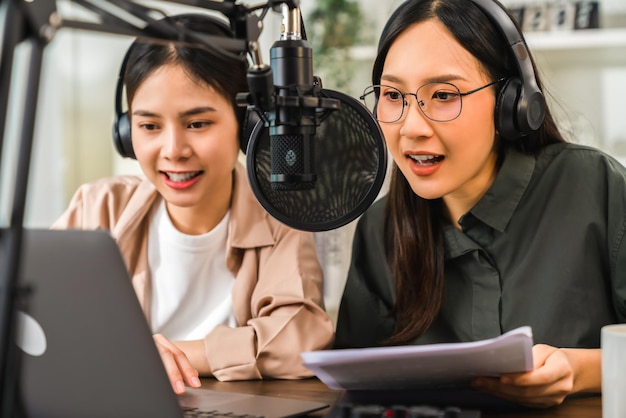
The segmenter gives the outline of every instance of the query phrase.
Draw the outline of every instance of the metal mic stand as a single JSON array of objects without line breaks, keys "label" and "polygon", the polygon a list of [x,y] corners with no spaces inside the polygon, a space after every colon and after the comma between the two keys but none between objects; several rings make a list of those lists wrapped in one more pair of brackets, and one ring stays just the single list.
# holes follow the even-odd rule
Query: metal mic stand
[{"label": "metal mic stand", "polygon": [[[18,136],[19,144],[15,177],[16,183],[13,192],[13,207],[8,228],[0,230],[0,257],[2,257],[0,276],[0,346],[2,362],[1,366],[0,383],[1,405],[0,416],[8,418],[17,418],[25,415],[19,391],[21,358],[19,348],[14,344],[17,328],[16,311],[26,309],[28,300],[25,287],[19,284],[17,278],[19,274],[27,184],[30,165],[30,160],[43,52],[44,47],[48,40],[46,36],[47,16],[53,17],[54,2],[43,2],[41,7],[35,8],[32,3],[3,0],[0,6],[0,25],[3,29],[0,59],[0,94],[3,112],[0,116],[0,161],[2,161],[2,153],[8,108],[8,101],[11,90],[11,76],[15,48],[20,44],[27,50],[28,58],[25,91],[21,93],[24,98],[21,123]],[[39,25],[44,17],[46,23]]]},{"label": "metal mic stand", "polygon": [[[72,0],[77,4],[97,14],[101,23],[63,20],[56,10],[56,0],[0,0],[0,110],[0,168],[2,167],[9,98],[11,93],[14,53],[19,45],[27,50],[27,65],[25,89],[18,94],[24,98],[18,137],[18,151],[10,221],[7,229],[0,225],[0,418],[25,418],[27,414],[22,399],[20,380],[22,353],[15,343],[17,332],[17,312],[28,310],[28,287],[19,280],[26,199],[40,78],[44,48],[52,39],[57,30],[63,27],[97,31],[106,33],[169,39],[172,31],[181,29],[159,22],[152,15],[153,10],[128,0],[107,0],[112,7],[116,7],[148,24],[156,24],[154,31],[148,33],[89,0]],[[297,8],[298,0],[284,1],[269,0],[266,4],[250,8],[235,4],[235,0],[167,0],[163,1],[217,11],[228,17],[237,39],[195,35],[191,32],[184,32],[187,36],[209,47],[240,53],[250,53],[255,67],[261,67],[258,38],[262,30],[262,19],[267,11],[284,3]],[[261,18],[250,13],[257,10],[263,10]]]}]

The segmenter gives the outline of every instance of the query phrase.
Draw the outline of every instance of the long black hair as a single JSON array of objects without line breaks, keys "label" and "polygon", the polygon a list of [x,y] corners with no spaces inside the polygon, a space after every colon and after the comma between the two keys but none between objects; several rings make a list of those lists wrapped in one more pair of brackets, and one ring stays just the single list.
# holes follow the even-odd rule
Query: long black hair
[{"label": "long black hair", "polygon": [[[387,342],[391,344],[400,344],[410,342],[425,332],[436,318],[442,305],[444,281],[443,206],[442,199],[426,200],[415,194],[404,176],[394,163],[392,171],[385,215],[384,232],[386,257],[396,287],[396,302],[392,312],[396,326],[394,333]],[[498,26],[473,2],[466,0],[407,0],[398,7],[387,22],[380,37],[377,57],[374,64],[372,75],[372,84],[379,84],[387,54],[395,39],[408,28],[423,21],[434,19],[442,23],[458,42],[480,62],[486,74],[495,80],[520,75],[509,47]],[[500,161],[506,147],[511,146],[533,155],[549,144],[564,141],[548,108],[546,108],[543,124],[538,130],[518,140],[496,140],[496,147]],[[541,80],[537,79],[538,87],[542,88]]]}]

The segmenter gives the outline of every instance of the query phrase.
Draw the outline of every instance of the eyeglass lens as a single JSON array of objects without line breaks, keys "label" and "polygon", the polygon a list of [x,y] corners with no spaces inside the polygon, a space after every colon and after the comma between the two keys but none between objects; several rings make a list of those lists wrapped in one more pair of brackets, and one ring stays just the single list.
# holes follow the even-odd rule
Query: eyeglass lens
[{"label": "eyeglass lens", "polygon": [[368,109],[375,114],[378,121],[388,123],[400,120],[403,116],[405,109],[409,104],[409,96],[414,96],[423,114],[431,120],[442,122],[452,120],[459,116],[461,109],[461,94],[458,88],[452,84],[446,83],[428,83],[418,89],[416,93],[403,93],[394,87],[383,85],[369,86],[361,97]]}]

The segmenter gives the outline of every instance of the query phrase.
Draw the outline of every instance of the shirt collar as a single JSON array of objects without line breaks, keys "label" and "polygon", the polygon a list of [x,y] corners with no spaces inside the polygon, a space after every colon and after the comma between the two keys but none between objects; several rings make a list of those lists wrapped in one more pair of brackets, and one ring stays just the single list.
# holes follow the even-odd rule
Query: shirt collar
[{"label": "shirt collar", "polygon": [[113,229],[112,234],[117,237],[118,243],[130,242],[132,246],[135,242],[132,237],[137,233],[137,230],[145,220],[149,218],[148,214],[159,206],[154,203],[161,198],[153,184],[146,178],[142,176],[142,180],[138,185],[120,216]]},{"label": "shirt collar", "polygon": [[[535,167],[535,160],[534,156],[522,153],[512,147],[508,147],[505,153],[504,160],[494,182],[487,192],[469,212],[477,219],[488,225],[492,228],[501,232],[506,228],[530,181]],[[460,222],[463,227],[464,215]]]},{"label": "shirt collar", "polygon": [[242,248],[251,248],[274,245],[275,241],[273,232],[269,224],[269,214],[263,209],[255,198],[248,181],[245,167],[239,163],[235,169],[234,178],[234,187],[231,208],[231,215],[229,223],[229,234],[228,239],[231,247]]},{"label": "shirt collar", "polygon": [[[242,248],[251,248],[274,245],[274,238],[268,220],[269,214],[263,209],[255,198],[247,179],[246,168],[241,164],[237,164],[234,173],[234,186],[228,230],[228,237],[229,247]],[[137,211],[125,211],[115,227],[116,236],[124,242],[126,236],[134,234],[141,222],[145,219],[148,212],[156,209],[157,205],[153,202],[161,198],[153,184],[145,178],[137,188],[128,205],[138,207]]]}]

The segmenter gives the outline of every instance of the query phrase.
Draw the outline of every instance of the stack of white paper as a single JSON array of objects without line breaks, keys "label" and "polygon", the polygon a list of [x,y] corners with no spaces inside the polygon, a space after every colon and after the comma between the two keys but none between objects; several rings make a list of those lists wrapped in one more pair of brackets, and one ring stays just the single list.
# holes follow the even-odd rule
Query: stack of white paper
[{"label": "stack of white paper", "polygon": [[359,390],[375,390],[448,387],[466,384],[473,376],[497,376],[505,373],[529,371],[533,368],[532,350],[533,342],[531,327],[523,326],[492,339],[463,343],[450,343],[421,345],[314,351],[302,353],[304,365],[316,374],[319,379],[332,389]]}]

